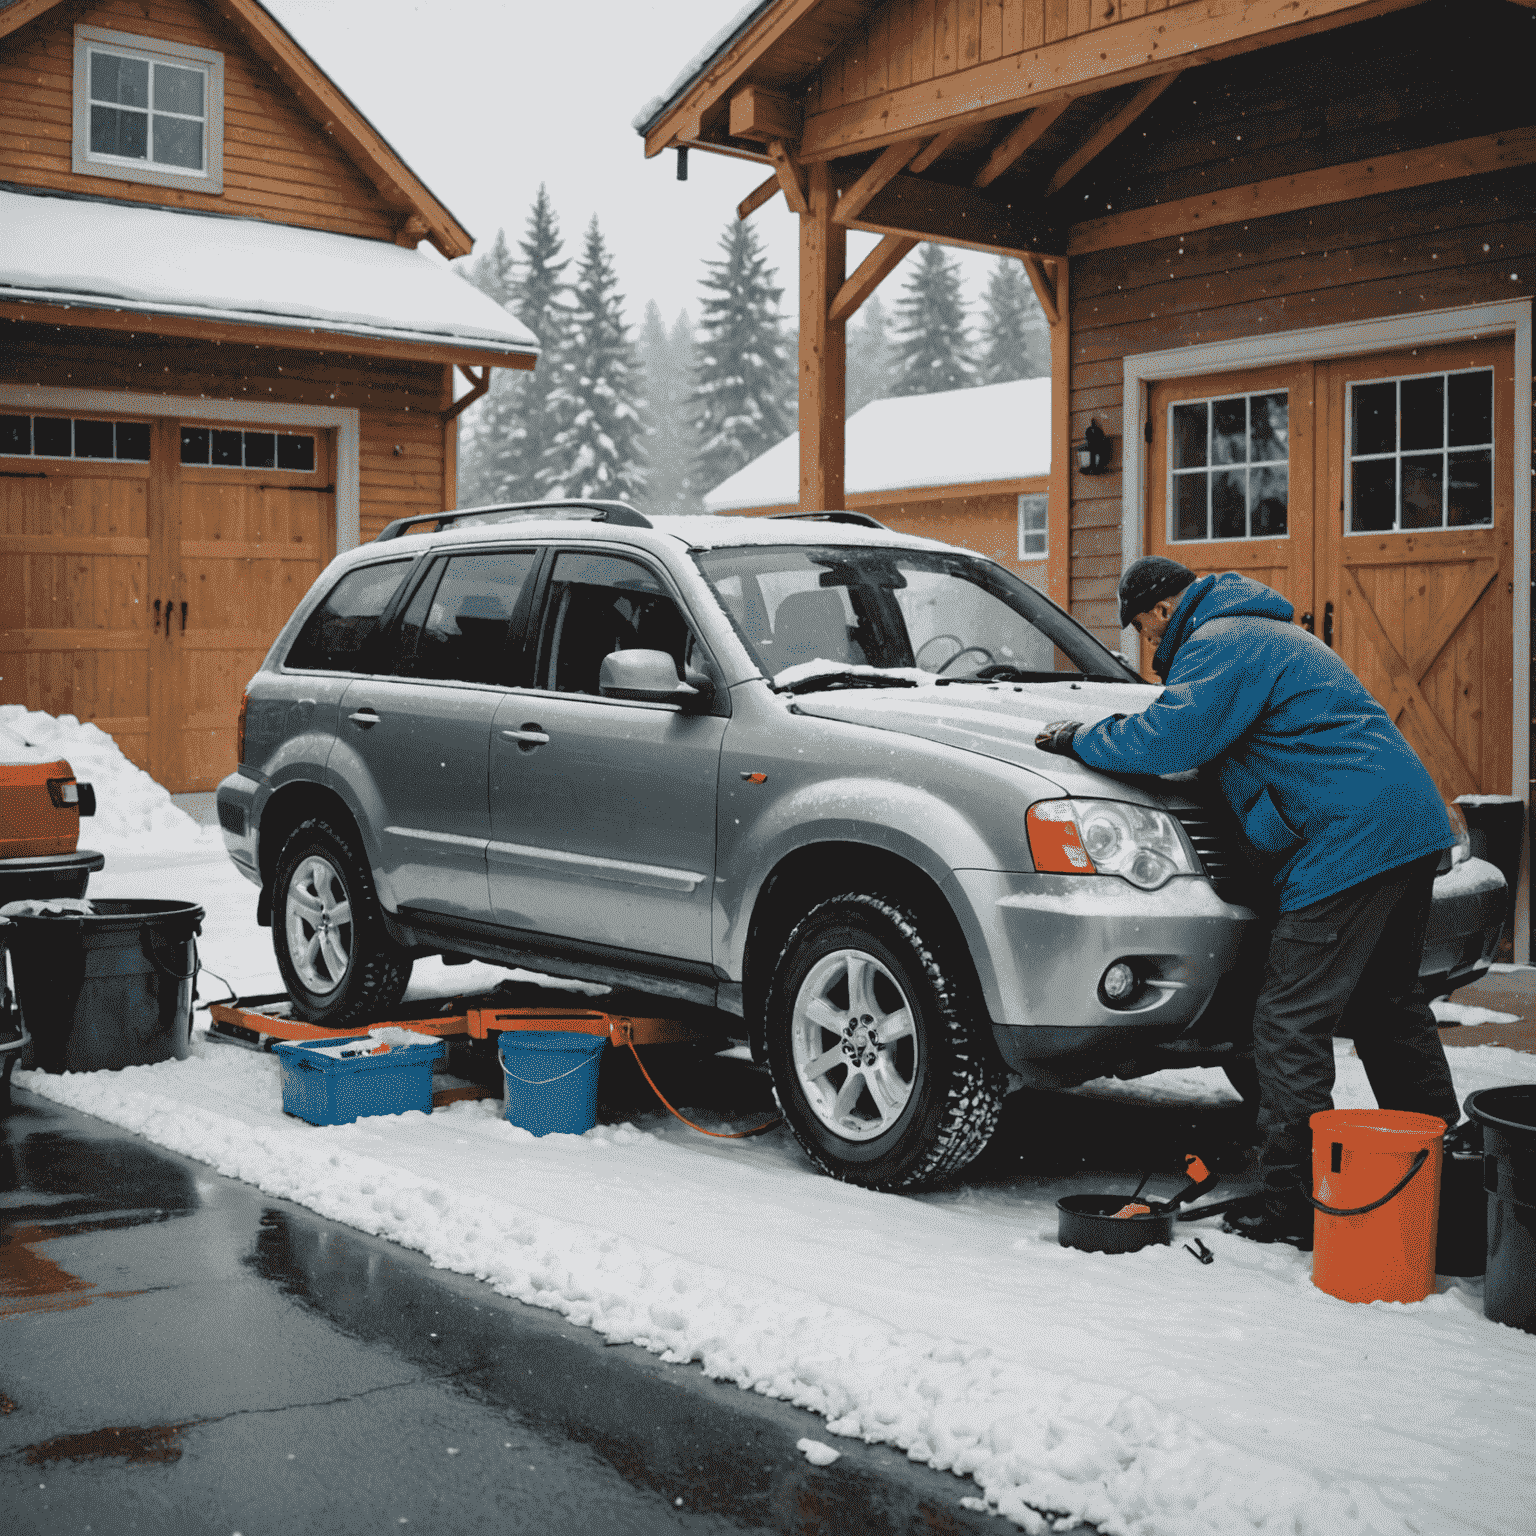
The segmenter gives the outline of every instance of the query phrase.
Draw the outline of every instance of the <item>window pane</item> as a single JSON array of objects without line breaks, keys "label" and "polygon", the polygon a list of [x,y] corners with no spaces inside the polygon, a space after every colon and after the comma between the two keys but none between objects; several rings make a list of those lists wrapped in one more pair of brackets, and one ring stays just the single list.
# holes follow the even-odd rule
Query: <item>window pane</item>
[{"label": "window pane", "polygon": [[196,465],[205,465],[209,463],[210,435],[209,429],[182,427],[181,432],[181,446],[180,459],[183,464]]},{"label": "window pane", "polygon": [[1492,443],[1492,405],[1493,381],[1491,371],[1452,375],[1448,381],[1449,395],[1449,442],[1451,446]]},{"label": "window pane", "polygon": [[90,147],[92,153],[113,155],[126,158],[147,159],[147,116],[143,113],[93,105],[91,109],[91,126]]},{"label": "window pane", "polygon": [[1178,540],[1204,540],[1207,536],[1207,476],[1203,473],[1176,475],[1173,480],[1174,502],[1174,526],[1173,539]]},{"label": "window pane", "polygon": [[195,170],[202,170],[203,126],[201,122],[180,118],[170,118],[156,115],[154,119],[154,159],[157,163]]},{"label": "window pane", "polygon": [[1437,448],[1443,446],[1444,377],[1438,376],[1431,378],[1408,379],[1401,382],[1401,450]]},{"label": "window pane", "polygon": [[148,106],[149,62],[144,60],[93,51],[91,55],[91,95],[93,100],[143,108]]},{"label": "window pane", "polygon": [[1476,452],[1450,453],[1449,460],[1448,524],[1461,527],[1492,524],[1492,450]]},{"label": "window pane", "polygon": [[120,460],[147,462],[150,457],[151,428],[148,423],[117,422],[115,427],[116,445],[116,458]]},{"label": "window pane", "polygon": [[1250,537],[1278,537],[1286,534],[1288,525],[1288,469],[1285,465],[1251,469],[1249,483],[1250,511]]},{"label": "window pane", "polygon": [[0,455],[28,455],[31,451],[31,427],[30,418],[26,416],[0,416]]},{"label": "window pane", "polygon": [[514,608],[537,559],[533,550],[453,557],[449,560],[423,617],[416,619],[417,601],[413,598],[409,635],[402,645],[402,655],[409,658],[401,670],[414,677],[485,683],[510,683],[508,643]]},{"label": "window pane", "polygon": [[1246,473],[1243,469],[1215,471],[1211,476],[1212,539],[1239,539],[1246,537]]},{"label": "window pane", "polygon": [[246,431],[244,437],[245,466],[249,468],[272,468],[275,464],[275,443],[274,434]]},{"label": "window pane", "polygon": [[1395,522],[1396,478],[1397,460],[1390,459],[1352,463],[1351,468],[1351,532],[1383,531],[1393,529]]},{"label": "window pane", "polygon": [[1044,558],[1048,553],[1048,496],[1027,494],[1019,496],[1017,500],[1019,531],[1019,558]]},{"label": "window pane", "polygon": [[34,417],[33,428],[34,453],[41,456],[70,457],[72,450],[72,435],[70,418]]},{"label": "window pane", "polygon": [[1211,460],[1213,464],[1241,464],[1246,462],[1247,420],[1247,397],[1236,397],[1212,402]]},{"label": "window pane", "polygon": [[280,435],[277,439],[277,465],[280,469],[310,472],[314,471],[314,438],[310,436]]},{"label": "window pane", "polygon": [[1251,397],[1249,402],[1250,420],[1249,458],[1251,462],[1286,460],[1288,456],[1288,393],[1278,393]]},{"label": "window pane", "polygon": [[288,655],[286,665],[298,668],[341,671],[366,670],[370,657],[365,653],[379,630],[379,619],[393,598],[412,562],[400,560],[349,571],[308,619]]},{"label": "window pane", "polygon": [[203,72],[199,70],[157,63],[154,72],[154,105],[157,110],[199,117],[203,116]]},{"label": "window pane", "polygon": [[76,420],[74,435],[75,456],[79,458],[110,459],[114,457],[114,438],[113,423],[108,421]]},{"label": "window pane", "polygon": [[1401,465],[1401,509],[1400,526],[1404,528],[1437,528],[1443,526],[1443,493],[1444,455],[1436,453],[1402,457]]},{"label": "window pane", "polygon": [[[644,567],[623,558],[567,552],[557,556],[546,614],[543,675],[557,691],[597,695],[602,660],[616,650],[653,649],[667,651],[682,670],[690,634],[678,610],[657,581]],[[817,588],[814,592],[790,595],[783,603],[794,603],[800,596],[827,600],[841,612],[846,599],[842,592]],[[814,614],[790,619],[791,629],[814,622]],[[776,636],[784,616],[780,603],[773,626]]]},{"label": "window pane", "polygon": [[1389,382],[1381,384],[1355,385],[1352,390],[1353,437],[1351,452],[1356,455],[1394,452],[1396,447],[1396,383]]},{"label": "window pane", "polygon": [[90,95],[93,100],[116,102],[118,97],[119,59],[114,55],[92,51],[90,55]]},{"label": "window pane", "polygon": [[1207,461],[1207,405],[1203,402],[1173,406],[1171,431],[1173,459],[1172,467],[1176,469],[1203,467]]},{"label": "window pane", "polygon": [[211,434],[211,461],[213,465],[224,467],[240,467],[242,463],[242,433],[238,431],[213,430]]}]

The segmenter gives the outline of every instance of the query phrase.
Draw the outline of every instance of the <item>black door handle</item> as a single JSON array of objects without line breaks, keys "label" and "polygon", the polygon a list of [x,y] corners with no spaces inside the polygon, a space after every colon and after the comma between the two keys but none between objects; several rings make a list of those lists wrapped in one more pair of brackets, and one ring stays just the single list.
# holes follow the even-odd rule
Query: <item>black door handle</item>
[{"label": "black door handle", "polygon": [[154,622],[153,626],[154,632],[158,633],[160,622],[161,600],[157,599],[153,603],[154,613]]},{"label": "black door handle", "polygon": [[1326,645],[1333,648],[1334,632],[1334,605],[1332,601],[1325,602],[1323,625],[1323,638]]},{"label": "black door handle", "polygon": [[173,600],[167,599],[165,602],[165,621],[164,636],[168,642],[171,637],[172,614],[173,606]]},{"label": "black door handle", "polygon": [[181,632],[184,634],[186,630],[188,611],[188,601],[182,600],[180,606]]},{"label": "black door handle", "polygon": [[1314,633],[1314,616],[1310,611],[1301,615],[1299,622],[1301,626],[1305,628],[1308,633]]}]

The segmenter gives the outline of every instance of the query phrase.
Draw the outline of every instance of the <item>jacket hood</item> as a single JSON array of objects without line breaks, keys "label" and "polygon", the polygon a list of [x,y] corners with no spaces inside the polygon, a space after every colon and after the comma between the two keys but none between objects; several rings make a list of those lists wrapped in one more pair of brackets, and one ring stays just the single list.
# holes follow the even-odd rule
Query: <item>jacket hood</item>
[{"label": "jacket hood", "polygon": [[1166,678],[1178,648],[1200,626],[1211,619],[1244,615],[1272,619],[1289,624],[1294,616],[1294,606],[1278,592],[1235,571],[1201,577],[1185,593],[1154,656],[1153,668],[1159,677]]}]

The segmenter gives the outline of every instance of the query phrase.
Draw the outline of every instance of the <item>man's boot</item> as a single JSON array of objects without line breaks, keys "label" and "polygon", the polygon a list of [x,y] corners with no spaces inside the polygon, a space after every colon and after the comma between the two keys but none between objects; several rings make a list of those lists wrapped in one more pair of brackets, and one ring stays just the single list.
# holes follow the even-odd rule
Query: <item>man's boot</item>
[{"label": "man's boot", "polygon": [[1268,1190],[1259,1202],[1247,1211],[1229,1211],[1223,1219],[1223,1230],[1256,1242],[1288,1244],[1308,1253],[1313,1249],[1313,1210],[1303,1195]]}]

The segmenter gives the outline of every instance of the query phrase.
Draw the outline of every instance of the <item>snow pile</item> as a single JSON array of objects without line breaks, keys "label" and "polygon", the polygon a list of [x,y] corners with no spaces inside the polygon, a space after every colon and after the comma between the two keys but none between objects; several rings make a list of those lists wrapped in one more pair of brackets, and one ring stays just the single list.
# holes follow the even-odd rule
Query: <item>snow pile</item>
[{"label": "snow pile", "polygon": [[796,1448],[802,1452],[810,1464],[821,1467],[830,1465],[840,1458],[842,1453],[824,1442],[807,1437],[797,1440]]},{"label": "snow pile", "polygon": [[1439,1025],[1464,1025],[1503,1024],[1520,1022],[1521,1015],[1506,1013],[1471,1004],[1459,1004],[1443,999],[1430,1002],[1430,1007]]},{"label": "snow pile", "polygon": [[46,753],[50,759],[66,759],[78,780],[94,785],[97,805],[95,817],[82,820],[79,846],[97,851],[160,853],[192,850],[222,843],[216,828],[204,828],[172,802],[171,795],[146,772],[130,762],[110,735],[72,715],[55,716],[14,705],[0,705],[0,760],[14,741]]},{"label": "snow pile", "polygon": [[936,674],[916,668],[900,667],[883,667],[834,661],[823,658],[816,658],[784,669],[773,676],[772,685],[776,690],[789,691],[807,682],[824,677],[843,677],[889,679],[896,685],[935,686]]}]

